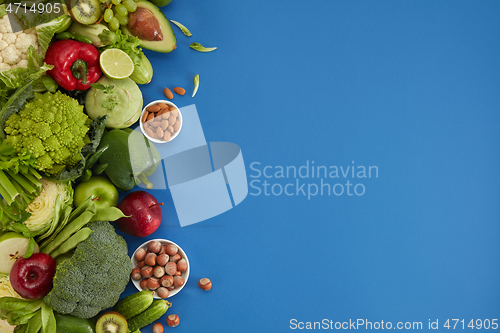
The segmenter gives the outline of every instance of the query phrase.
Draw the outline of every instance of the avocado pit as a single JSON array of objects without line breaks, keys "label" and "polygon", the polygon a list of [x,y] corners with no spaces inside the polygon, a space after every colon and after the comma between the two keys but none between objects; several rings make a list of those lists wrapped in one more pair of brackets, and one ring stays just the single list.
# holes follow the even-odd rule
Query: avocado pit
[{"label": "avocado pit", "polygon": [[142,7],[138,7],[137,10],[129,15],[129,19],[128,28],[131,34],[137,37],[142,40],[151,41],[163,41],[163,36],[160,24],[159,23],[153,12],[146,8]]}]

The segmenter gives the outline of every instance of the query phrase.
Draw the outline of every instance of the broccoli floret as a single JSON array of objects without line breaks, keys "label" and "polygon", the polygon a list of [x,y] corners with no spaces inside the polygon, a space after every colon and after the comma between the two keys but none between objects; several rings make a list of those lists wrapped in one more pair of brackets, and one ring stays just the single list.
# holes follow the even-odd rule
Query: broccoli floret
[{"label": "broccoli floret", "polygon": [[37,93],[32,101],[27,103],[22,110],[10,116],[5,123],[6,142],[14,146],[19,155],[26,149],[36,158],[35,167],[51,175],[56,175],[67,166],[73,166],[81,160],[80,151],[85,144],[89,142],[87,135],[91,121],[83,111],[83,106],[79,105],[78,101],[58,91],[54,93],[48,92],[41,94]]},{"label": "broccoli floret", "polygon": [[128,255],[127,243],[115,231],[112,225],[108,222],[90,222],[86,226],[93,230],[91,235],[77,246],[72,257],[58,265],[53,281],[53,289],[45,296],[44,300],[51,308],[60,313],[73,315],[82,318],[91,318],[102,310],[112,307],[119,299],[120,295],[124,290],[129,280],[132,264]]}]

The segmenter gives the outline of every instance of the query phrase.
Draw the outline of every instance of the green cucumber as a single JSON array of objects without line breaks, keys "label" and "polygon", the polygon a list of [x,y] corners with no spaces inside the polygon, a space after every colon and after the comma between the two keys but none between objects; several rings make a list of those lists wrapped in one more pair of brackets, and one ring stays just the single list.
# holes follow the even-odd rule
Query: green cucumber
[{"label": "green cucumber", "polygon": [[151,291],[144,290],[130,295],[118,301],[112,310],[122,315],[127,320],[134,317],[138,315],[147,309],[152,304],[154,299],[153,294]]},{"label": "green cucumber", "polygon": [[158,299],[153,301],[153,303],[144,311],[138,315],[132,318],[128,321],[129,330],[133,332],[146,326],[161,318],[167,311],[171,304],[172,303],[162,299]]}]

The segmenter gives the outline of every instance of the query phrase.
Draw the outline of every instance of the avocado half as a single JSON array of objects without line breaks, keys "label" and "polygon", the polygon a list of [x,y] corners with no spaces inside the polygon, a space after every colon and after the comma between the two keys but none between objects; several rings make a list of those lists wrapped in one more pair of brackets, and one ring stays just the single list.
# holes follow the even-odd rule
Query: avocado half
[{"label": "avocado half", "polygon": [[125,33],[138,37],[141,42],[141,47],[157,52],[168,53],[176,48],[176,38],[170,23],[162,11],[155,5],[148,1],[140,0],[136,2],[137,6],[137,10],[134,12],[129,14],[129,22],[126,26],[122,26],[121,30]]}]

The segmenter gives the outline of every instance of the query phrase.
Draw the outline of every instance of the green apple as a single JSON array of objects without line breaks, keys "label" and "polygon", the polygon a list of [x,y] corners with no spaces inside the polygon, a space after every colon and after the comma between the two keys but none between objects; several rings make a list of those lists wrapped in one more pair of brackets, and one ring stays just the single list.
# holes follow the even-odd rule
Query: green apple
[{"label": "green apple", "polygon": [[[16,260],[24,255],[26,252],[29,240],[22,235],[15,232],[8,232],[0,235],[0,273],[9,274]],[[34,253],[38,253],[40,248],[36,245]]]},{"label": "green apple", "polygon": [[77,207],[86,200],[90,197],[95,202],[96,208],[100,208],[113,207],[117,205],[119,197],[118,191],[111,181],[107,178],[102,176],[92,176],[88,181],[82,182],[76,186],[74,194],[74,203],[76,207]]}]

